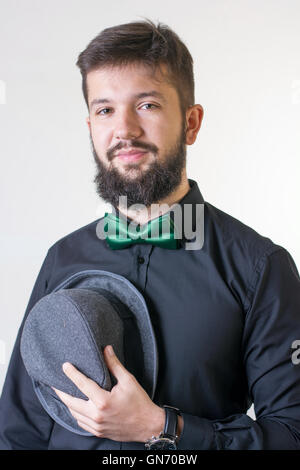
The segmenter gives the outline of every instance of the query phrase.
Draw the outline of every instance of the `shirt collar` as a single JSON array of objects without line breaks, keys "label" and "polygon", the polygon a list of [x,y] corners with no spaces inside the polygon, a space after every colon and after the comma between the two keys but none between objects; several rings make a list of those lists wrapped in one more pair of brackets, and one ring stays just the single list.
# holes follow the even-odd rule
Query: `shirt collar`
[{"label": "shirt collar", "polygon": [[199,189],[197,182],[191,179],[188,179],[189,185],[190,185],[190,189],[188,192],[178,203],[182,205],[183,204],[202,204],[204,203],[204,199]]},{"label": "shirt collar", "polygon": [[197,182],[191,179],[188,179],[189,185],[190,185],[190,189],[186,195],[177,203],[181,205],[182,211],[181,227],[182,239],[180,240],[181,246],[184,246],[185,241],[193,241],[186,238],[185,234],[184,225],[184,220],[186,220],[184,216],[186,210],[188,206],[191,206],[192,224],[192,231],[195,232],[196,228],[196,219],[197,215],[196,208],[198,204],[204,204],[204,199],[199,189]]}]

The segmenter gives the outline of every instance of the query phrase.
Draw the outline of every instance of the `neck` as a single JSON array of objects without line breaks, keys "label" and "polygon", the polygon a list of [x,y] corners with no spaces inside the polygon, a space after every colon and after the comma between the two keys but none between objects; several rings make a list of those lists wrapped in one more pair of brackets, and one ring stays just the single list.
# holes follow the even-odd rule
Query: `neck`
[{"label": "neck", "polygon": [[179,201],[187,194],[190,189],[190,186],[186,174],[186,170],[184,170],[180,185],[171,193],[165,198],[156,203],[144,208],[140,210],[133,210],[129,208],[123,207],[118,206],[119,211],[127,217],[139,224],[145,224],[150,220],[158,217],[169,211],[171,206]]}]

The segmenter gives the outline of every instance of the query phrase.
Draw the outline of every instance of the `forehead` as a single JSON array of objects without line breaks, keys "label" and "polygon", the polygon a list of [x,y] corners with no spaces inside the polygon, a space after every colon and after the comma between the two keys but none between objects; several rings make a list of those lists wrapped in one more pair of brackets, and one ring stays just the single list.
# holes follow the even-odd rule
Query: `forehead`
[{"label": "forehead", "polygon": [[86,81],[87,85],[89,108],[93,101],[102,99],[111,101],[118,100],[126,100],[147,92],[152,91],[157,92],[157,98],[161,98],[164,102],[170,102],[174,101],[178,104],[178,97],[177,92],[173,85],[170,81],[166,66],[163,63],[160,68],[154,69],[142,64],[130,64],[121,66],[118,65],[102,67],[88,72]]}]

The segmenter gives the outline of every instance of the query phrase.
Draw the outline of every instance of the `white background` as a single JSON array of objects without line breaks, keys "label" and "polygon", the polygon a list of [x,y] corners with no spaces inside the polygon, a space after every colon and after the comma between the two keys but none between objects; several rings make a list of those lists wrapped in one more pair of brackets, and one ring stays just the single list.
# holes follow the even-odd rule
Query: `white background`
[{"label": "white background", "polygon": [[35,280],[49,246],[63,236],[103,215],[105,206],[98,198],[93,182],[95,169],[85,119],[87,112],[81,91],[81,75],[75,64],[78,55],[93,37],[106,27],[146,18],[166,23],[175,30],[188,47],[193,57],[196,86],[196,101],[204,107],[204,120],[196,143],[188,148],[188,176],[197,181],[205,200],[235,217],[289,250],[299,268],[300,264],[299,221],[300,191],[300,144],[299,135],[300,113],[300,1],[293,0],[191,0],[187,2],[131,0],[38,0],[0,0],[0,76],[1,232],[1,252],[0,389],[3,382],[14,341]]}]

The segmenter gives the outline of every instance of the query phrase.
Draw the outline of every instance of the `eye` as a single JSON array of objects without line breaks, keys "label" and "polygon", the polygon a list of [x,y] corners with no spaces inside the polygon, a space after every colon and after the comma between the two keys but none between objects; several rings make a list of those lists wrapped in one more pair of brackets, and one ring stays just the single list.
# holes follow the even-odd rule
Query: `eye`
[{"label": "eye", "polygon": [[146,106],[150,106],[156,108],[158,108],[158,106],[154,104],[150,103],[144,103],[146,104],[142,105],[142,107]]},{"label": "eye", "polygon": [[97,116],[98,114],[101,115],[105,115],[109,113],[103,111],[110,111],[110,108],[104,108],[96,112]]}]

